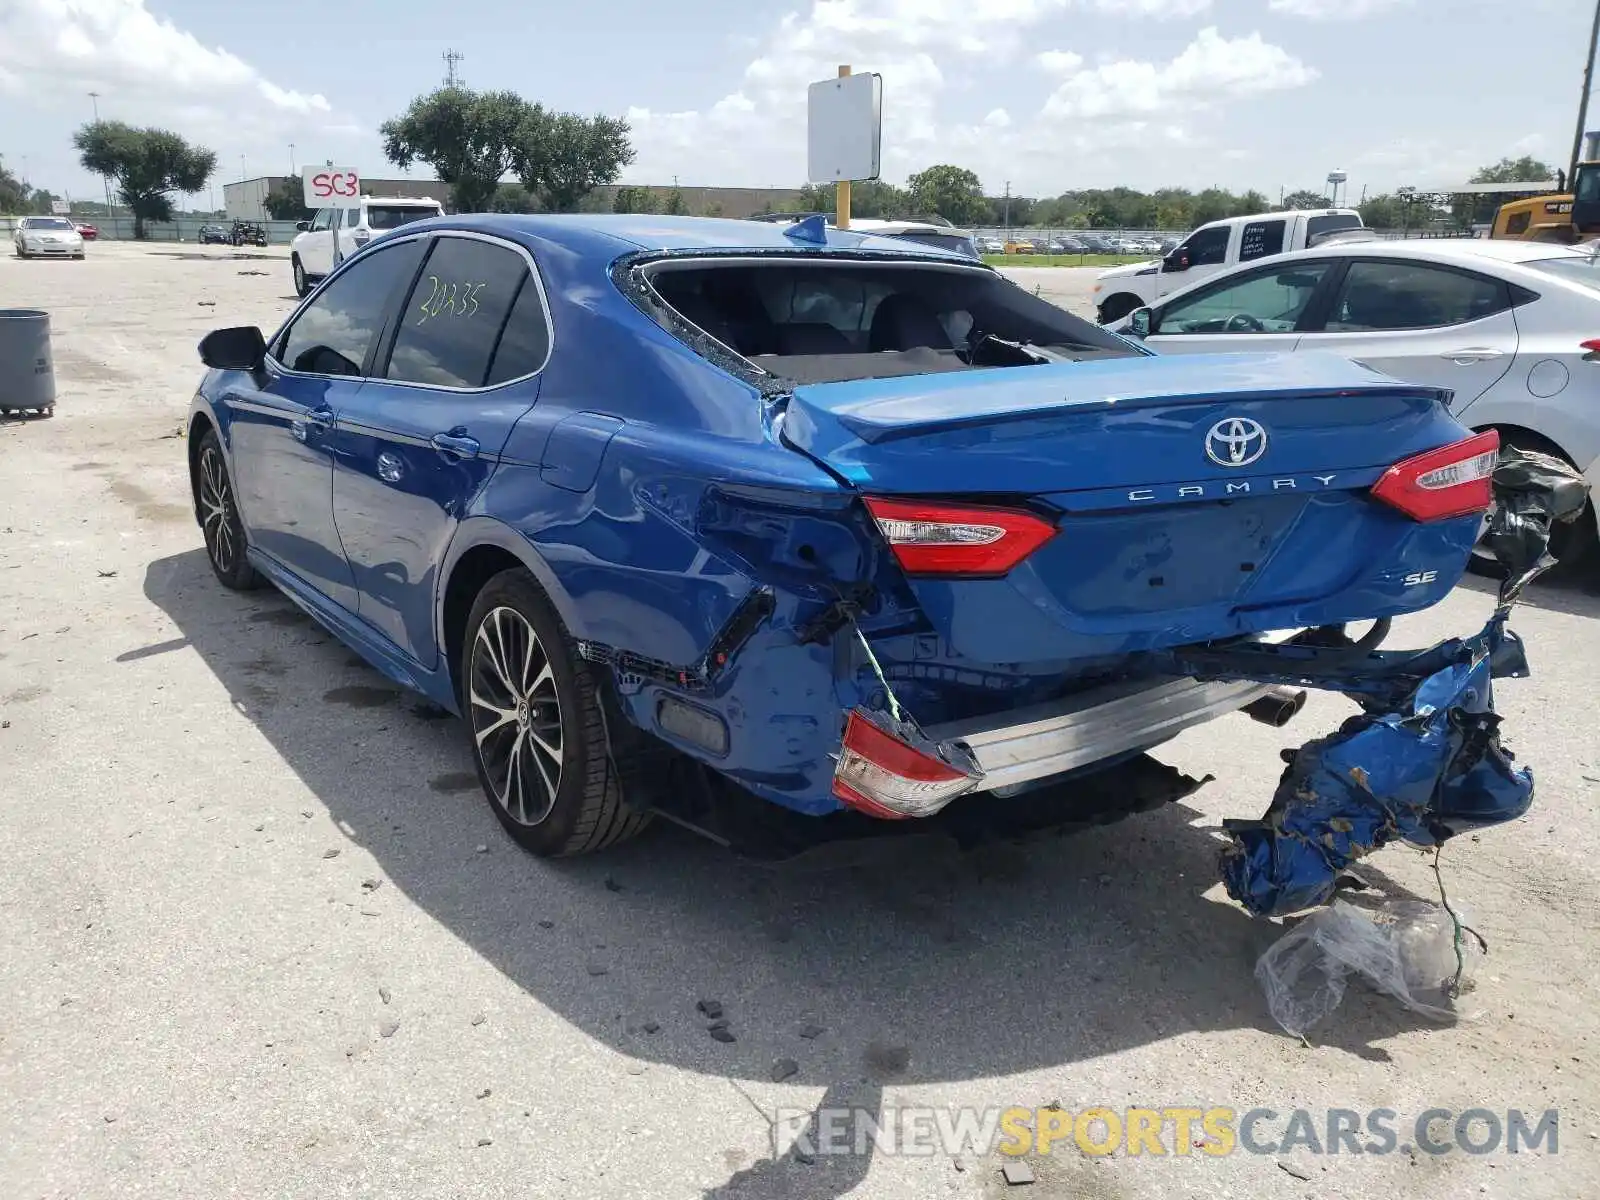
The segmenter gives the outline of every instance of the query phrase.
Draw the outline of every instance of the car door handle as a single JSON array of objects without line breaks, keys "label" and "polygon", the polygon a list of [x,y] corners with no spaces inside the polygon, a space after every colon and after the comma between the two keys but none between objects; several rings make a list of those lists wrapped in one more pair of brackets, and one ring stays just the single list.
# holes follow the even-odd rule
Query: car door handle
[{"label": "car door handle", "polygon": [[431,445],[440,453],[454,456],[463,459],[475,459],[480,451],[480,444],[476,439],[462,434],[450,433],[438,433],[431,438]]},{"label": "car door handle", "polygon": [[1494,360],[1503,356],[1503,351],[1487,347],[1472,347],[1446,352],[1440,356],[1459,365],[1470,365],[1474,363]]},{"label": "car door handle", "polygon": [[333,425],[336,415],[331,406],[323,405],[308,411],[305,415],[305,419],[308,424],[319,429],[326,429]]}]

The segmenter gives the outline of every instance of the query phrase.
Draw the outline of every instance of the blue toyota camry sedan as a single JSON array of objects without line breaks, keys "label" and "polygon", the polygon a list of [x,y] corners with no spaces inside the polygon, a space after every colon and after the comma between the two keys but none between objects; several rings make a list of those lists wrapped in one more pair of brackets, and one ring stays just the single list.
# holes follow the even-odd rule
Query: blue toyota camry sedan
[{"label": "blue toyota camry sedan", "polygon": [[1471,435],[1449,415],[1447,396],[1323,355],[1161,357],[1050,305],[969,257],[823,226],[657,216],[479,216],[420,221],[340,265],[277,329],[219,328],[200,344],[207,372],[190,409],[188,448],[196,514],[215,576],[229,589],[273,584],[385,674],[460,716],[487,800],[513,837],[539,855],[584,853],[629,836],[657,810],[716,831],[716,796],[795,824],[925,822],[953,805],[974,813],[1022,804],[1140,808],[1195,786],[1143,753],[1186,728],[1239,711],[1278,722],[1299,708],[1269,673],[1195,678],[1176,650],[1254,644],[1271,630],[1329,630],[1432,606],[1459,580],[1489,501],[1496,435]]}]

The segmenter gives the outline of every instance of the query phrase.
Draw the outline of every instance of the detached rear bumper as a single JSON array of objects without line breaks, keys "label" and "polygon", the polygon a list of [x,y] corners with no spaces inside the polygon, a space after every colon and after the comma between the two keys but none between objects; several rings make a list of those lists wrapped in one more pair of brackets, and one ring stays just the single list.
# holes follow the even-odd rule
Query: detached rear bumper
[{"label": "detached rear bumper", "polygon": [[1046,705],[1008,712],[999,722],[993,719],[953,722],[925,729],[928,740],[938,743],[958,742],[969,748],[984,774],[975,791],[992,791],[1063,773],[1129,752],[1145,750],[1190,728],[1243,708],[1272,692],[1271,684],[1248,682],[1202,682],[1186,677],[1152,685],[1147,682],[1106,686]]}]

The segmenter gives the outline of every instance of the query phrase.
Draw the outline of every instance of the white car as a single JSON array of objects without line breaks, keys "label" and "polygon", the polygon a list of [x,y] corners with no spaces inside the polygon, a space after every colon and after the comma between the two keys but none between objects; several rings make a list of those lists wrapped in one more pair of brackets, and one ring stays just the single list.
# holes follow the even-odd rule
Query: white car
[{"label": "white car", "polygon": [[1004,254],[1004,244],[1000,239],[990,236],[983,236],[975,239],[975,243],[981,254]]},{"label": "white car", "polygon": [[335,266],[334,237],[338,236],[341,261],[384,234],[411,222],[444,215],[439,201],[427,198],[385,198],[362,196],[357,207],[320,209],[312,221],[298,223],[298,232],[291,244],[291,264],[296,292],[303,298],[317,282],[331,272]]},{"label": "white car", "polygon": [[[1337,352],[1402,381],[1448,388],[1453,414],[1476,431],[1497,428],[1504,444],[1555,454],[1583,470],[1592,487],[1600,490],[1600,256],[1547,243],[1488,240],[1377,240],[1332,244],[1238,267],[1176,292],[1153,307],[1138,309],[1107,327],[1137,337],[1158,354],[1317,350]],[[1551,549],[1569,571],[1596,550],[1599,539],[1592,505],[1575,525],[1558,527]]]},{"label": "white car", "polygon": [[29,216],[19,220],[14,235],[15,252],[18,258],[45,257],[68,257],[82,260],[85,256],[85,241],[69,218],[56,216]]}]

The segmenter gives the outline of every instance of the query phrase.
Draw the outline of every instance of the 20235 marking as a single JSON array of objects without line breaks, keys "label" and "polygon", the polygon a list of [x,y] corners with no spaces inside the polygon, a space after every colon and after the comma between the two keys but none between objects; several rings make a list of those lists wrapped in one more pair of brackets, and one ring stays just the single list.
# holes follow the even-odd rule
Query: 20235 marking
[{"label": "20235 marking", "polygon": [[419,326],[445,313],[450,315],[470,317],[476,315],[480,308],[478,293],[486,286],[486,282],[445,282],[430,273],[428,280],[430,287],[430,296],[419,308],[421,315],[415,324]]}]

